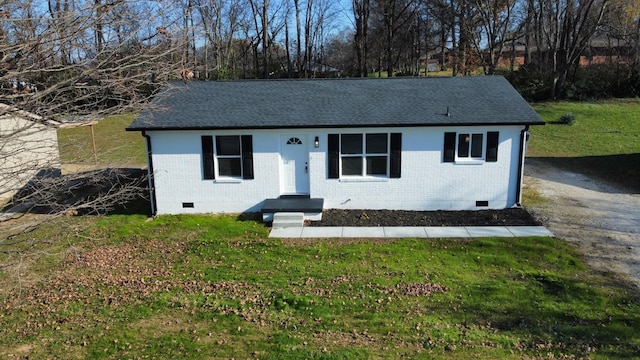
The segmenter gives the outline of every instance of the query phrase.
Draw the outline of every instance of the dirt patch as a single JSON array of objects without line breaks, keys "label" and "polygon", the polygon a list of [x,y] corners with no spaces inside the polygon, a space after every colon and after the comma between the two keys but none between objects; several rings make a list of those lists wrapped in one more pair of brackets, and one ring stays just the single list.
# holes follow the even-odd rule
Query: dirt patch
[{"label": "dirt patch", "polygon": [[525,186],[536,189],[545,200],[528,208],[536,217],[540,218],[546,227],[559,237],[578,247],[584,255],[589,264],[597,271],[622,273],[629,277],[636,285],[640,287],[640,194],[634,194],[630,191],[584,175],[565,170],[541,159],[527,159],[525,170]]},{"label": "dirt patch", "polygon": [[460,211],[409,211],[387,210],[349,210],[331,209],[323,211],[322,221],[312,222],[308,226],[365,226],[369,227],[384,226],[537,226],[541,224],[522,207],[502,210]]}]

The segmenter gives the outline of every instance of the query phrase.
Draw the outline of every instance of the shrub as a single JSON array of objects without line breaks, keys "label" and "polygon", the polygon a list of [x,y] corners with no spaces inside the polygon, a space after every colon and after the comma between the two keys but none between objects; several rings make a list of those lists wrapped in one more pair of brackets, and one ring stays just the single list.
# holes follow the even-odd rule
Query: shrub
[{"label": "shrub", "polygon": [[[581,66],[571,71],[562,92],[559,96],[563,99],[577,101],[587,101],[614,97],[623,98],[631,98],[640,96],[640,69],[636,66],[620,64],[599,64],[586,67]],[[532,65],[528,67],[523,66],[518,70],[506,75],[508,79],[526,100],[535,102],[549,100],[550,91],[549,72]]]},{"label": "shrub", "polygon": [[521,69],[512,73],[508,78],[511,83],[526,100],[535,102],[548,100],[550,92],[550,86],[548,82],[547,77],[543,72],[536,70],[529,70],[525,68],[521,68]]},{"label": "shrub", "polygon": [[575,117],[575,115],[571,113],[566,113],[562,115],[561,115],[557,122],[560,124],[569,125],[574,125],[576,120]]}]

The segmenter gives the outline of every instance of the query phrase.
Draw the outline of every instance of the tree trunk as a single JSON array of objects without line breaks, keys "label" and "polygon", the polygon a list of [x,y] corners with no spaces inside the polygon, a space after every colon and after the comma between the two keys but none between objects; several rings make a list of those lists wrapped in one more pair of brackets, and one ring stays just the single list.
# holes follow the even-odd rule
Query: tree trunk
[{"label": "tree trunk", "polygon": [[297,35],[296,62],[297,72],[298,77],[302,76],[303,68],[302,54],[301,31],[300,11],[299,4],[299,0],[294,0],[294,4],[296,16],[296,37]]},{"label": "tree trunk", "polygon": [[386,31],[386,61],[387,77],[393,77],[394,75],[393,63],[394,43],[395,11],[396,1],[394,0],[386,0],[384,10],[384,15]]},{"label": "tree trunk", "polygon": [[445,72],[446,68],[447,58],[446,49],[446,45],[447,37],[446,30],[444,22],[441,22],[440,43],[441,56],[440,63],[441,61],[440,70]]},{"label": "tree trunk", "polygon": [[292,67],[290,51],[289,30],[287,16],[285,19],[285,49],[286,53],[287,71],[287,76],[288,78],[292,78]]},{"label": "tree trunk", "polygon": [[269,50],[270,44],[268,28],[269,23],[268,20],[268,6],[269,2],[268,0],[264,0],[262,11],[262,20],[263,54],[263,62],[264,72],[263,77],[268,80],[269,76],[269,55],[270,51]]},{"label": "tree trunk", "polygon": [[313,4],[313,0],[307,0],[307,4],[305,20],[304,39],[305,44],[304,59],[305,68],[304,69],[304,77],[308,79],[312,66],[313,44],[312,34]]},{"label": "tree trunk", "polygon": [[354,46],[356,51],[357,63],[357,69],[359,77],[366,77],[368,71],[367,64],[367,55],[368,41],[367,37],[369,16],[370,11],[369,0],[352,0],[352,7],[355,21],[356,31],[354,41]]},{"label": "tree trunk", "polygon": [[96,15],[95,26],[95,40],[96,52],[98,55],[102,52],[103,48],[104,39],[103,30],[104,5],[102,5],[102,0],[95,0],[95,11]]},{"label": "tree trunk", "polygon": [[452,76],[457,76],[459,71],[460,45],[456,36],[455,26],[456,22],[456,16],[453,14],[451,23],[452,25],[451,37],[452,49],[452,59],[453,57],[452,66]]}]

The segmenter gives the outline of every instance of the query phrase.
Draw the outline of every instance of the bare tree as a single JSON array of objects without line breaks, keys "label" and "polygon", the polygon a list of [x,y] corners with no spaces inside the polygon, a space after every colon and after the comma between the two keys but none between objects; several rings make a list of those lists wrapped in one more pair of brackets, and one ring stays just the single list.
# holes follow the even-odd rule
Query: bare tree
[{"label": "bare tree", "polygon": [[[344,29],[339,34],[334,36],[328,40],[325,49],[325,57],[328,63],[337,68],[341,71],[347,74],[354,74],[354,76],[361,76],[360,70],[358,67],[358,61],[353,41],[354,41],[354,32],[349,29]],[[365,72],[364,76],[366,76],[366,68]]]},{"label": "bare tree", "polygon": [[[204,47],[205,54],[203,59],[205,70],[204,78],[209,80],[209,64],[214,67],[210,70],[214,70],[216,79],[224,79],[234,77],[239,71],[232,65],[237,62],[242,50],[235,46],[234,37],[239,36],[239,32],[243,24],[245,24],[247,13],[244,0],[195,0],[197,12],[200,14],[200,23],[207,43]],[[214,53],[209,57],[209,48]]]},{"label": "bare tree", "polygon": [[302,45],[301,38],[302,33],[301,29],[300,10],[300,0],[293,0],[294,4],[295,13],[296,33],[296,64],[298,76],[303,73]]},{"label": "bare tree", "polygon": [[[141,193],[139,183],[125,181],[121,174],[102,170],[59,177],[37,177],[37,172],[48,174],[46,170],[60,167],[60,159],[52,154],[58,152],[54,121],[85,119],[98,120],[107,115],[134,113],[147,104],[148,100],[157,94],[170,79],[179,78],[183,59],[180,52],[182,48],[180,22],[182,16],[177,5],[171,0],[144,1],[134,4],[123,1],[78,0],[49,0],[44,7],[38,0],[9,0],[3,2],[0,19],[0,96],[4,105],[0,109],[0,189],[7,194],[22,190],[16,204],[22,212],[36,210],[55,216],[67,213],[102,213]],[[81,197],[77,187],[84,187],[89,197]],[[17,174],[27,178],[16,182]],[[48,135],[53,127],[53,137]],[[26,183],[26,188],[18,189]]]},{"label": "bare tree", "polygon": [[399,34],[405,35],[408,31],[407,27],[414,24],[414,17],[417,6],[416,0],[376,0],[374,9],[378,14],[378,18],[383,20],[381,24],[384,41],[384,55],[388,77],[394,76],[394,67],[400,54],[399,49],[403,46],[402,42],[397,40],[400,38]]},{"label": "bare tree", "polygon": [[352,7],[355,20],[355,29],[356,27],[354,42],[357,58],[357,68],[360,77],[366,77],[368,69],[367,65],[368,45],[368,27],[370,11],[370,0],[352,0]]},{"label": "bare tree", "polygon": [[550,91],[550,96],[553,100],[562,94],[569,74],[572,69],[579,65],[580,56],[588,46],[589,41],[601,25],[608,6],[609,0],[531,0],[528,5],[536,7],[534,12],[538,13],[534,27],[535,42],[538,48],[539,56],[546,60],[549,75]]},{"label": "bare tree", "polygon": [[455,9],[453,5],[453,1],[447,0],[436,0],[434,1],[427,1],[427,10],[431,15],[431,17],[434,21],[434,25],[435,29],[438,34],[438,44],[435,48],[439,56],[439,61],[441,66],[440,70],[445,70],[448,59],[448,51],[453,48],[453,43],[455,40],[454,23],[455,25]]},{"label": "bare tree", "polygon": [[615,51],[617,56],[625,56],[632,59],[632,66],[637,72],[640,65],[640,0],[611,0],[609,7],[611,11],[608,11],[604,20],[605,25],[603,27],[611,44],[608,55],[613,56]]},{"label": "bare tree", "polygon": [[304,38],[305,40],[305,48],[303,60],[304,66],[304,76],[305,78],[309,77],[309,71],[311,67],[312,55],[313,48],[312,33],[313,10],[314,6],[314,0],[307,0],[307,4],[305,14]]},{"label": "bare tree", "polygon": [[333,9],[335,3],[328,0],[306,0],[306,2],[298,0],[293,0],[293,8],[287,5],[285,16],[285,46],[289,51],[289,14],[293,12],[295,27],[295,52],[294,56],[295,70],[298,77],[306,77],[315,76],[315,71],[311,72],[311,68],[317,68],[311,64],[321,63],[324,43],[328,41],[325,37],[325,30],[334,15]]},{"label": "bare tree", "polygon": [[262,78],[269,79],[269,57],[271,41],[269,37],[269,0],[249,0],[249,2],[253,16],[256,41],[253,41],[254,56],[256,73],[257,75],[259,67],[258,49],[261,44],[262,50]]},{"label": "bare tree", "polygon": [[[174,51],[180,47],[175,17],[164,24],[155,21],[162,16],[148,16],[148,12],[157,13],[166,11],[168,4],[159,2],[134,9],[119,3],[106,5],[77,1],[52,15],[49,10],[45,13],[38,13],[41,9],[33,2],[14,1],[6,8],[9,18],[0,19],[3,34],[0,40],[0,52],[3,56],[0,71],[0,80],[2,97],[20,109],[45,117],[58,117],[64,115],[99,115],[130,112],[138,108],[178,70],[183,59],[175,57]],[[102,40],[98,41],[94,38],[97,22],[99,26]],[[97,13],[96,6],[104,7]],[[106,16],[113,13],[118,16]]]},{"label": "bare tree", "polygon": [[[482,59],[482,63],[485,70],[485,74],[493,75],[502,56],[507,42],[515,40],[512,38],[508,38],[509,34],[513,34],[515,20],[513,15],[517,0],[474,0],[476,8],[479,14],[480,26],[482,36],[477,36],[473,38],[476,40],[475,47]],[[486,52],[482,49],[486,45]]]}]

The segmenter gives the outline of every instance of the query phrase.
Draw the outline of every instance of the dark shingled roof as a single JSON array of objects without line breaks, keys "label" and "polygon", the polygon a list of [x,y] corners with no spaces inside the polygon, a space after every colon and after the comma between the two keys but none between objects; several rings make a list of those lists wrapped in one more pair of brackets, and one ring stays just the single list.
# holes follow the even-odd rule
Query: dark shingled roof
[{"label": "dark shingled roof", "polygon": [[474,77],[366,79],[274,80],[256,80],[238,81],[174,83],[169,84],[170,91],[154,100],[152,108],[140,114],[126,130],[227,129],[327,128],[342,127],[402,127],[406,126],[543,124],[542,120],[504,77],[494,76]]}]

